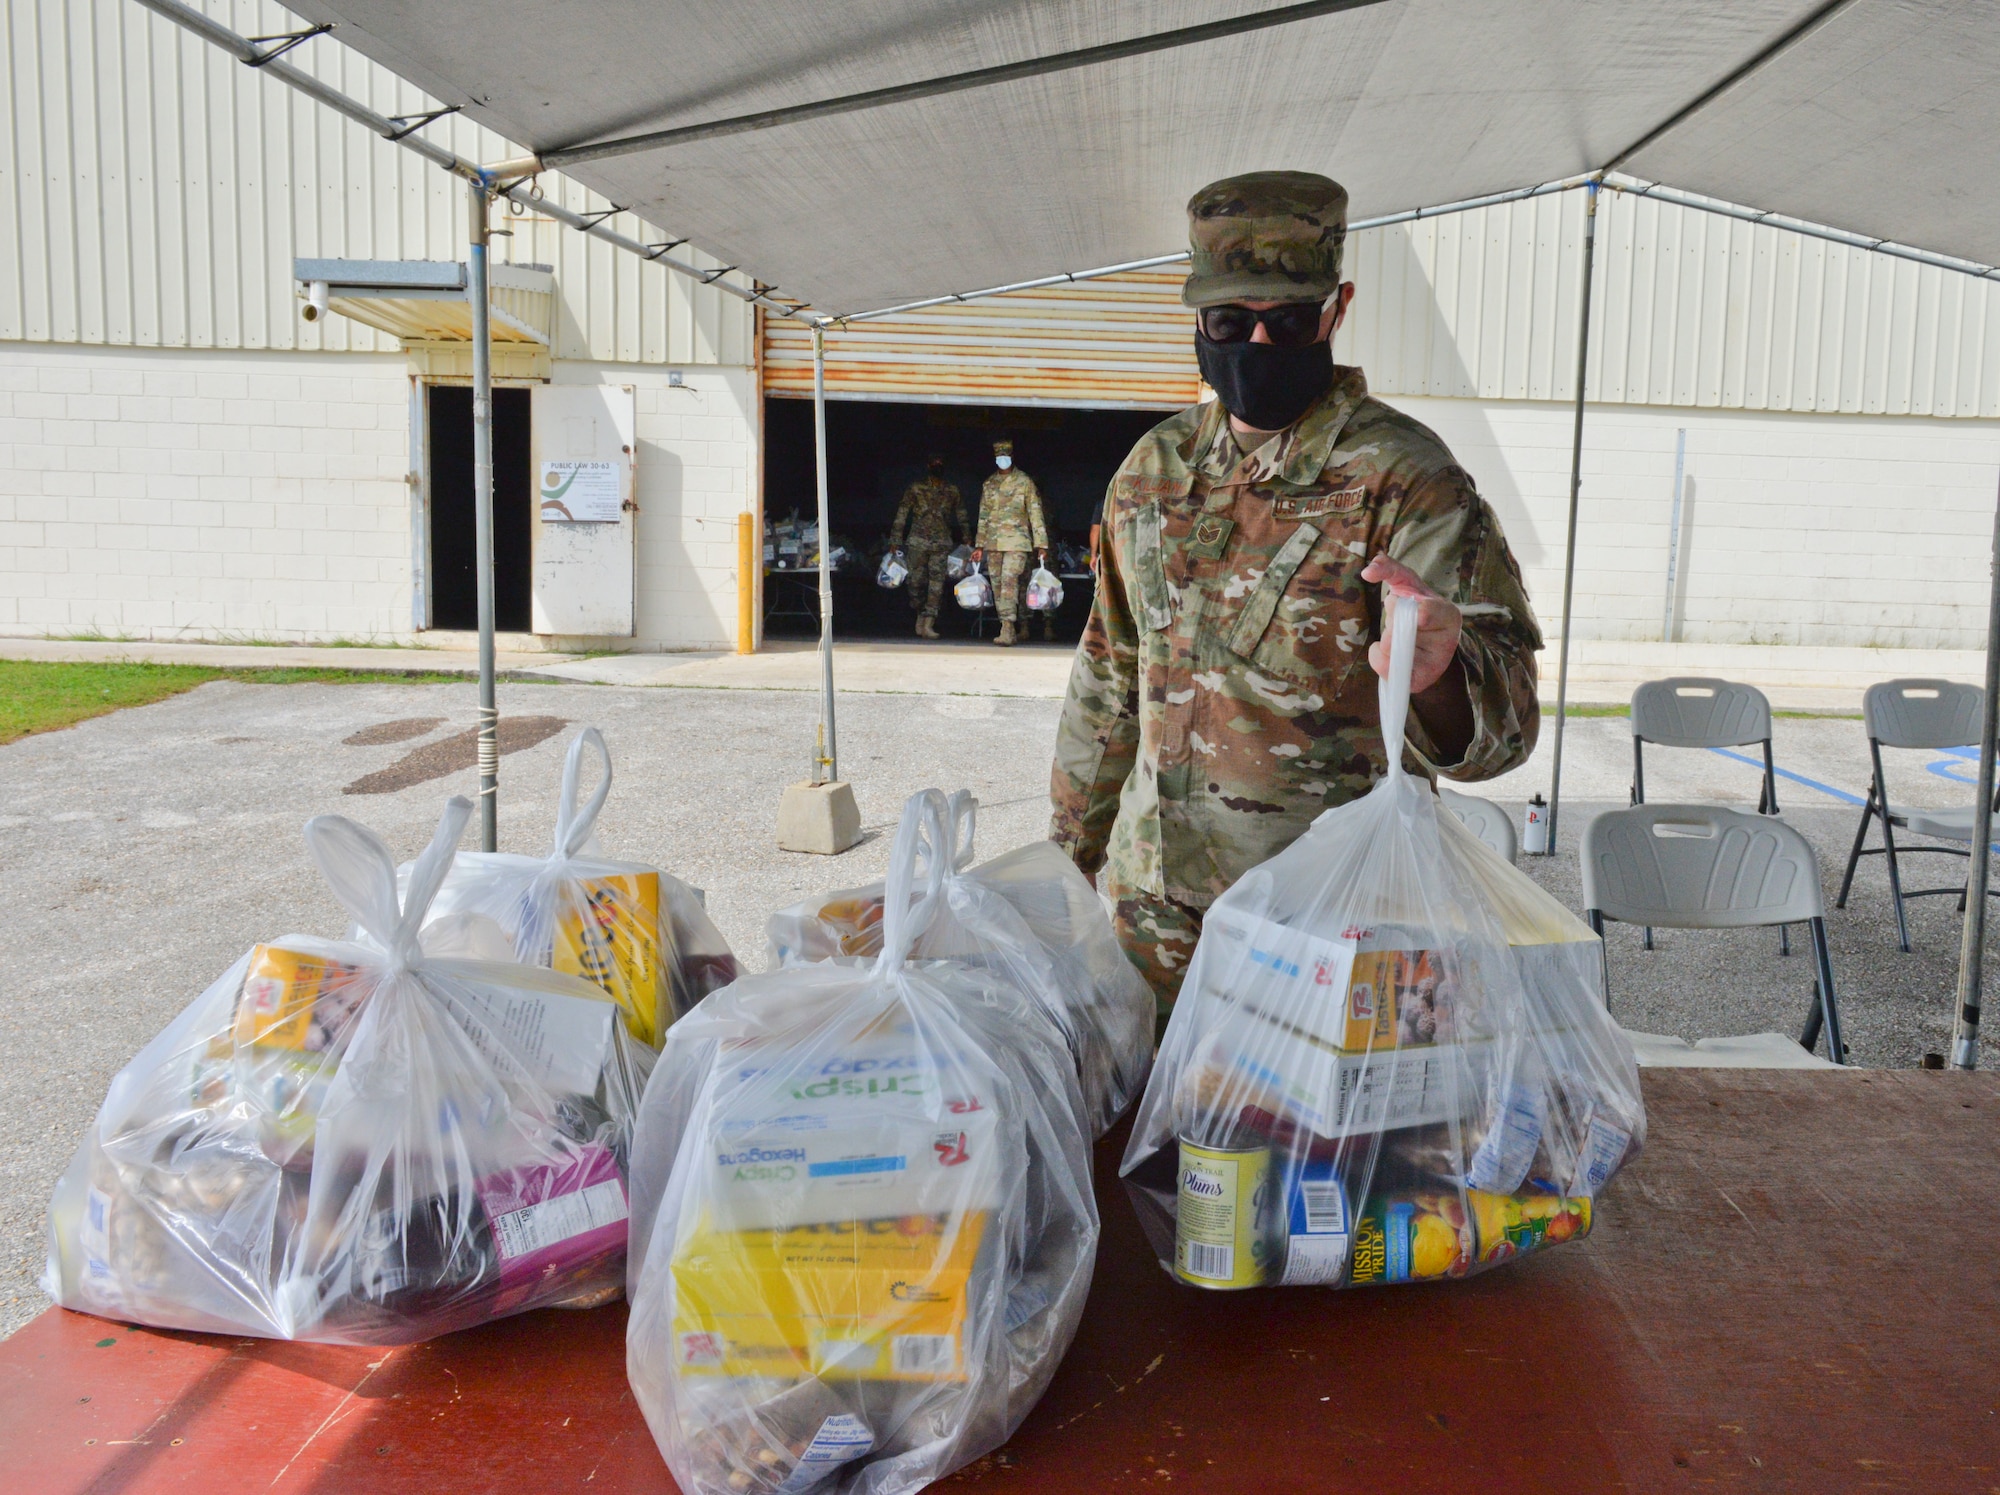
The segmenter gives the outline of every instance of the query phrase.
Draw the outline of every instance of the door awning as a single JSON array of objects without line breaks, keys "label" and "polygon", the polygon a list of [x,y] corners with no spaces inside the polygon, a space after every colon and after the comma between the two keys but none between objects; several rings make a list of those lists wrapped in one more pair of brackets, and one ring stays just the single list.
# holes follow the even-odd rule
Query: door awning
[{"label": "door awning", "polygon": [[[471,308],[466,292],[467,270],[463,263],[299,258],[293,262],[300,299],[412,343],[471,342]],[[495,263],[489,266],[492,341],[546,348],[550,343],[555,282],[549,266]]]}]

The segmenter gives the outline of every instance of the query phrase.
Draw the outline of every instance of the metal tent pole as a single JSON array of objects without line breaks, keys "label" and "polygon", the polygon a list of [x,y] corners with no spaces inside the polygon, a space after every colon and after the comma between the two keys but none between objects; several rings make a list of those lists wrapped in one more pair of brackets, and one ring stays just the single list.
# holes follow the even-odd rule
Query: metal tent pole
[{"label": "metal tent pole", "polygon": [[831,544],[826,426],[824,324],[813,325],[814,384],[814,429],[819,538],[819,579],[821,683],[821,742],[816,754],[814,782],[839,779],[835,713],[832,632],[833,600],[830,561]]},{"label": "metal tent pole", "polygon": [[1983,961],[1992,832],[1996,737],[2000,737],[2000,508],[1997,504],[1991,570],[1983,722],[1965,918],[1962,933],[1956,1027],[1951,1063],[1955,1069],[1970,1070],[1977,1067],[1983,978]]},{"label": "metal tent pole", "polygon": [[473,386],[473,463],[479,668],[479,702],[477,718],[477,758],[482,850],[497,852],[497,726],[494,581],[491,326],[488,283],[489,195],[483,185],[468,184],[469,220],[468,297],[471,309]]},{"label": "metal tent pole", "polygon": [[1584,426],[1594,244],[1600,183],[1593,181],[1587,185],[1578,340],[1570,499],[1567,520],[1558,687],[1551,784],[1548,808],[1547,855],[1556,855],[1566,709],[1567,680],[1573,617],[1573,593],[1581,475],[1580,465]]}]

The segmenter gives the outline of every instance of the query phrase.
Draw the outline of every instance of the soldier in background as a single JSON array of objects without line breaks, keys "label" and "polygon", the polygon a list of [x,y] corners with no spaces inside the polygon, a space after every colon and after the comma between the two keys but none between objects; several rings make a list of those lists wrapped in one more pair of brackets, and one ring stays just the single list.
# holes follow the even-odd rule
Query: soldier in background
[{"label": "soldier in background", "polygon": [[919,613],[914,630],[919,638],[938,639],[935,621],[947,579],[947,557],[962,540],[966,527],[960,491],[943,477],[944,459],[936,454],[928,458],[926,476],[912,483],[905,491],[890,530],[889,547],[904,550],[910,606]]},{"label": "soldier in background", "polygon": [[[1017,625],[1031,552],[1038,562],[1045,563],[1048,541],[1041,497],[1032,479],[1013,466],[1012,441],[1002,440],[993,443],[997,471],[983,483],[973,559],[979,561],[991,550],[995,561],[989,568],[1001,625],[995,644],[1010,647],[1017,641]],[[1044,637],[1052,637],[1053,619],[1044,618]]]},{"label": "soldier in background", "polygon": [[[1398,753],[1425,772],[1478,781],[1520,765],[1537,740],[1537,625],[1497,517],[1441,440],[1424,426],[1370,396],[1361,369],[1334,365],[1329,343],[1355,288],[1340,279],[1348,194],[1318,174],[1260,171],[1211,184],[1189,201],[1191,265],[1182,300],[1197,311],[1197,362],[1217,397],[1171,417],[1141,439],[1110,483],[1099,539],[1093,608],[1074,663],[1052,768],[1052,837],[1113,902],[1120,944],[1154,989],[1163,1017],[1176,997],[1208,907],[1249,869],[1285,849],[1324,810],[1364,795]],[[1410,717],[1402,743],[1381,740],[1375,674],[1388,668],[1384,594],[1419,598]]]}]

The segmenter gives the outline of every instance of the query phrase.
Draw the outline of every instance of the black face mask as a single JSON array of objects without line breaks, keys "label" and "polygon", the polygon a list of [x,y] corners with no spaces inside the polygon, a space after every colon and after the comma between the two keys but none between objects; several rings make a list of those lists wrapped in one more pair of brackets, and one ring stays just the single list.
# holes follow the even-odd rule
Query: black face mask
[{"label": "black face mask", "polygon": [[1199,370],[1226,410],[1256,430],[1277,431],[1293,424],[1330,386],[1334,377],[1331,350],[1325,341],[1294,349],[1260,342],[1215,343],[1197,331],[1197,349]]}]

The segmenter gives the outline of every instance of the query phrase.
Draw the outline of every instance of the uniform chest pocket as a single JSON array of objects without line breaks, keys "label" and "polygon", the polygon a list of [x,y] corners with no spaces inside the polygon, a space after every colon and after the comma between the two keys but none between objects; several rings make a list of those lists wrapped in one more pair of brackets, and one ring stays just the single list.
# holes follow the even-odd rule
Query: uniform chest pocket
[{"label": "uniform chest pocket", "polygon": [[1302,521],[1272,558],[1226,635],[1229,650],[1261,671],[1305,683],[1331,684],[1357,658],[1364,658],[1368,640],[1364,589],[1350,582],[1345,573],[1348,558],[1321,543],[1322,531],[1312,523]]}]

